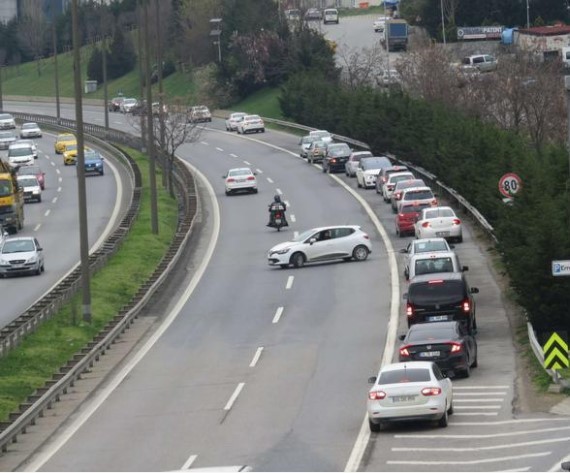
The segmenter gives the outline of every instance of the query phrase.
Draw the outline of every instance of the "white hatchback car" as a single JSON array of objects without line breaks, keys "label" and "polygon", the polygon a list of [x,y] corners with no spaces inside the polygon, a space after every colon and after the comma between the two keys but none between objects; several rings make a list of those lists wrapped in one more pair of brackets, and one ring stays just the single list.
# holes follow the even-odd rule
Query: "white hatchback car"
[{"label": "white hatchback car", "polygon": [[450,379],[445,376],[434,362],[428,361],[415,361],[389,364],[381,368],[377,376],[369,378],[369,383],[374,384],[368,394],[367,409],[370,431],[379,432],[386,423],[402,421],[437,421],[440,427],[447,427],[449,415],[453,414],[453,388]]},{"label": "white hatchback car", "polygon": [[226,195],[238,192],[249,192],[256,193],[258,192],[256,175],[250,168],[245,167],[243,168],[234,168],[229,170],[223,177],[225,180],[225,191]]},{"label": "white hatchback car", "polygon": [[292,265],[296,267],[302,267],[305,263],[320,262],[342,259],[346,261],[353,259],[357,261],[365,261],[372,250],[369,236],[357,225],[341,225],[315,228],[305,231],[294,239],[277,245],[270,249],[268,253],[268,265],[273,266],[279,266],[284,269]]},{"label": "white hatchback car", "polygon": [[333,137],[331,133],[325,130],[312,130],[314,131],[310,131],[309,136],[317,137],[318,138],[326,143],[332,143],[333,141]]},{"label": "white hatchback car", "polygon": [[264,122],[259,115],[247,115],[238,123],[237,130],[237,134],[245,134],[251,132],[265,132],[265,127]]},{"label": "white hatchback car", "polygon": [[461,221],[456,215],[451,207],[433,207],[423,209],[420,214],[419,218],[415,225],[415,232],[416,238],[427,238],[440,237],[461,242],[463,241],[462,232],[462,225]]},{"label": "white hatchback car", "polygon": [[468,266],[461,266],[458,256],[454,251],[444,252],[446,251],[439,251],[437,252],[429,252],[419,253],[410,258],[409,266],[404,271],[404,275],[407,280],[411,279],[417,275],[447,272],[463,272],[469,270]]},{"label": "white hatchback car", "polygon": [[415,178],[413,174],[408,171],[403,172],[393,173],[388,176],[388,177],[385,183],[382,184],[382,196],[385,202],[390,202],[392,194],[396,186],[399,181],[411,180]]},{"label": "white hatchback car", "polygon": [[5,239],[0,248],[0,276],[5,277],[12,275],[30,273],[40,275],[44,270],[44,257],[42,248],[35,237],[25,236],[27,237],[10,237]]},{"label": "white hatchback car", "polygon": [[356,171],[357,187],[362,187],[366,189],[375,187],[377,177],[383,168],[388,167],[392,165],[390,161],[387,157],[381,156],[379,157],[374,157],[362,158],[360,161]]},{"label": "white hatchback car", "polygon": [[400,250],[400,252],[406,255],[404,266],[404,273],[409,270],[411,260],[416,254],[438,252],[449,252],[455,247],[449,244],[445,238],[433,238],[431,239],[417,239],[410,242],[406,248]]},{"label": "white hatchback car", "polygon": [[236,131],[239,123],[247,114],[244,112],[234,112],[229,115],[225,122],[227,132],[228,131]]}]

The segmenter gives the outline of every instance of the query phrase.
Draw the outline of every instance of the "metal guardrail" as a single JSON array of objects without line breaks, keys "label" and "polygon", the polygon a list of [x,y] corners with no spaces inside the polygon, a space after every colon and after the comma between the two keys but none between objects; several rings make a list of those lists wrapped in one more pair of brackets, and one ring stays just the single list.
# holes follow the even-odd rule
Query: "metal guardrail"
[{"label": "metal guardrail", "polygon": [[[168,251],[151,276],[139,289],[129,304],[123,307],[119,312],[86,347],[78,353],[47,382],[43,388],[37,390],[25,403],[21,404],[17,412],[12,413],[8,422],[0,425],[0,451],[6,452],[10,444],[17,442],[18,436],[25,434],[28,427],[35,424],[37,419],[66,393],[75,383],[85,371],[89,370],[131,324],[164,281],[179,259],[191,233],[198,207],[198,200],[194,178],[190,171],[179,161],[175,161],[173,173],[179,205],[179,216],[177,229]],[[115,139],[120,143],[140,148],[142,143],[139,138],[114,130],[107,130],[96,125],[88,125],[85,129],[108,140]],[[74,121],[69,120],[59,120],[35,115],[14,113],[14,117],[46,124],[55,128],[63,126],[73,130]],[[135,193],[133,197],[138,209],[142,182],[135,161]],[[117,230],[124,234],[130,227],[134,217],[127,212]],[[110,251],[106,246],[107,241],[116,249],[116,241],[107,239],[101,250],[108,259]],[[53,293],[52,298],[64,297],[63,294]],[[41,118],[47,118],[45,123]]]}]

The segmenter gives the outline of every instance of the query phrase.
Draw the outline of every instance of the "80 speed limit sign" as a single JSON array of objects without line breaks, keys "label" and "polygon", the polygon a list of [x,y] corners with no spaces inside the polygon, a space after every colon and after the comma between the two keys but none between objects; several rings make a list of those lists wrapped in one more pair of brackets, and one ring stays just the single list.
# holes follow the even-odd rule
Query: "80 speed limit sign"
[{"label": "80 speed limit sign", "polygon": [[515,195],[521,189],[522,185],[521,179],[517,174],[513,173],[507,173],[500,178],[499,183],[499,189],[500,193],[506,197],[511,197]]}]

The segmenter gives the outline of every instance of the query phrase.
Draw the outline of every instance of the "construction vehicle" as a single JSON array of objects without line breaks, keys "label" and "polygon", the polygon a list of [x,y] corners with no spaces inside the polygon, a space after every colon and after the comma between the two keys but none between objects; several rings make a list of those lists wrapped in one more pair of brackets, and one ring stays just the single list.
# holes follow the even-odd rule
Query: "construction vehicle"
[{"label": "construction vehicle", "polygon": [[16,176],[16,170],[11,168],[8,163],[0,160],[0,227],[11,233],[16,233],[23,228],[24,220],[24,195],[23,190],[18,184]]}]

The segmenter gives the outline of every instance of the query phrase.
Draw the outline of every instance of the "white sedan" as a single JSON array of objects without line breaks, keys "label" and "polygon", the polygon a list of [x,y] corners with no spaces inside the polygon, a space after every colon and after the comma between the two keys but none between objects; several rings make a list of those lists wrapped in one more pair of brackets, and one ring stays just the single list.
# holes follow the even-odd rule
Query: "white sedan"
[{"label": "white sedan", "polygon": [[263,119],[258,115],[247,115],[237,124],[237,134],[245,134],[249,132],[265,132],[265,127]]},{"label": "white sedan", "polygon": [[21,139],[28,138],[42,137],[42,131],[37,123],[29,122],[27,123],[22,123],[20,131],[20,135]]},{"label": "white sedan", "polygon": [[232,168],[223,177],[225,180],[225,191],[226,195],[239,192],[251,192],[256,193],[258,192],[256,175],[250,168]]},{"label": "white sedan", "polygon": [[296,267],[302,267],[305,263],[318,262],[324,262],[341,259],[348,261],[352,259],[359,261],[366,260],[371,251],[371,245],[369,237],[359,226],[351,225],[344,225],[315,228],[305,231],[293,240],[279,244],[270,249],[268,253],[268,265],[273,266],[279,266],[284,269],[292,265]]},{"label": "white sedan", "polygon": [[432,207],[423,209],[418,220],[415,225],[415,232],[416,238],[422,239],[427,238],[439,237],[460,242],[463,240],[462,233],[462,226],[461,221],[456,215],[452,208],[448,207]]},{"label": "white sedan", "polygon": [[444,252],[449,252],[455,247],[449,244],[445,238],[433,238],[431,239],[418,239],[410,242],[406,248],[400,250],[400,252],[406,255],[404,266],[404,272],[409,273],[410,262],[414,256],[421,253]]},{"label": "white sedan", "polygon": [[362,158],[360,161],[356,171],[357,187],[362,187],[366,189],[375,187],[376,181],[378,175],[384,167],[391,166],[391,163],[387,157],[381,157],[372,157]]},{"label": "white sedan", "polygon": [[449,415],[453,414],[453,390],[451,381],[441,371],[433,361],[416,361],[390,364],[381,368],[378,375],[369,379],[373,385],[368,394],[367,408],[370,431],[379,432],[386,423],[401,421],[419,421],[426,420],[437,421],[440,427],[447,427]]},{"label": "white sedan", "polygon": [[239,123],[247,114],[243,112],[234,112],[229,115],[225,122],[226,130],[229,131],[236,131]]}]

